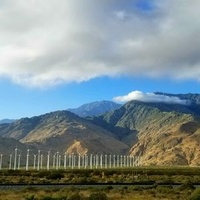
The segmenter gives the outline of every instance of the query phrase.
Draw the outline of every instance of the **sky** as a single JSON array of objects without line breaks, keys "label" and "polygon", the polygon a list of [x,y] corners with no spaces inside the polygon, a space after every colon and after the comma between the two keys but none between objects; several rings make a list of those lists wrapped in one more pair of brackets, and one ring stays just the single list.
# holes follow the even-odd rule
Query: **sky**
[{"label": "sky", "polygon": [[[93,101],[110,100],[122,103],[135,98],[167,101],[165,97],[153,96],[153,92],[180,93],[200,93],[200,42],[199,38],[200,32],[200,0],[194,0],[93,0],[17,0],[0,0],[0,118],[18,119],[24,117],[30,117],[53,111],[74,108]],[[177,99],[172,100],[180,103]]]}]

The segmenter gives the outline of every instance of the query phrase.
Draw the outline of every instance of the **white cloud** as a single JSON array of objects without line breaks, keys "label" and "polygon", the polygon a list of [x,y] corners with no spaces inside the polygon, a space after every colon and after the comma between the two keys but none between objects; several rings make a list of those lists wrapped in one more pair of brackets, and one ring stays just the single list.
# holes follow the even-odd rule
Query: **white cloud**
[{"label": "white cloud", "polygon": [[153,93],[144,93],[140,91],[133,91],[128,94],[123,96],[114,97],[113,100],[116,102],[122,103],[127,102],[133,100],[135,100],[145,102],[160,102],[164,103],[179,104],[187,105],[190,103],[186,100],[183,100],[179,98],[174,96],[160,95]]},{"label": "white cloud", "polygon": [[189,79],[200,80],[200,42],[199,38],[200,28],[200,14],[199,10],[200,4],[199,0],[177,0],[151,0],[152,4],[151,9],[143,9],[137,7],[138,0],[117,0],[86,0],[82,1],[74,0],[21,0],[17,1],[9,0],[0,0],[0,76],[7,77],[19,84],[40,87],[55,85],[63,82],[84,81],[104,75],[106,76],[133,75],[141,74],[145,76],[157,77],[166,76],[177,79]]},{"label": "white cloud", "polygon": [[127,12],[121,11],[117,11],[117,12],[113,14],[117,15],[115,16],[121,20],[123,20],[127,17],[128,17],[126,13]]}]

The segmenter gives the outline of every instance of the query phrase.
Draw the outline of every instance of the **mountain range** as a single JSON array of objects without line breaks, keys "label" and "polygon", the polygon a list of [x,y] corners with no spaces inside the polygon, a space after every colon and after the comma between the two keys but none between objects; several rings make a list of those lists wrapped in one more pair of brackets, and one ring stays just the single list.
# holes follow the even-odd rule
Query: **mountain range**
[{"label": "mountain range", "polygon": [[[45,151],[49,150],[62,152],[83,154],[88,153],[121,154],[140,155],[144,165],[183,165],[196,166],[200,164],[200,94],[168,94],[157,92],[154,94],[170,97],[175,97],[188,103],[158,102],[144,102],[135,100],[128,102],[123,105],[113,104],[113,102],[104,101],[100,103],[96,102],[84,105],[78,109],[72,110],[51,112],[43,115],[30,118],[23,118],[15,121],[9,124],[0,124],[0,143],[4,138],[16,140],[25,145],[31,145],[35,148]],[[101,111],[99,104],[104,104],[111,109]],[[99,111],[93,113],[93,108]],[[84,106],[86,110],[84,113]]]},{"label": "mountain range", "polygon": [[[132,155],[138,155],[142,156],[143,162],[147,165],[199,165],[200,151],[199,145],[200,139],[200,119],[198,113],[198,105],[196,105],[197,111],[193,108],[196,107],[192,104],[189,106],[175,104],[155,103],[147,103],[136,101],[130,101],[119,109],[105,115],[91,119],[94,123],[118,134],[119,139],[131,146],[129,153]],[[126,131],[118,131],[122,129]]]},{"label": "mountain range", "polygon": [[25,118],[18,120],[13,123],[9,124],[4,124],[0,126],[1,134],[4,137],[9,138],[13,138],[25,144],[30,144],[44,151],[48,151],[49,150],[63,152],[83,154],[88,153],[125,153],[128,147],[127,145],[120,141],[115,138],[112,133],[102,128],[95,125],[87,120],[80,117],[68,111],[58,111],[31,118]]}]

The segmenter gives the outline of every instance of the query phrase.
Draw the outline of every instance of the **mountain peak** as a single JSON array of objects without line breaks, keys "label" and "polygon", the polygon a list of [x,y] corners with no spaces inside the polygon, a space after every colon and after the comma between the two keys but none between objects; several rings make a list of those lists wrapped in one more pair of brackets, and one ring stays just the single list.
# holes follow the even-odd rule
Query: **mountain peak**
[{"label": "mountain peak", "polygon": [[81,117],[94,116],[101,115],[107,112],[113,111],[114,110],[120,107],[122,105],[109,101],[104,100],[102,101],[97,101],[85,104],[77,108],[70,109],[66,109],[69,111],[76,114],[77,115]]}]

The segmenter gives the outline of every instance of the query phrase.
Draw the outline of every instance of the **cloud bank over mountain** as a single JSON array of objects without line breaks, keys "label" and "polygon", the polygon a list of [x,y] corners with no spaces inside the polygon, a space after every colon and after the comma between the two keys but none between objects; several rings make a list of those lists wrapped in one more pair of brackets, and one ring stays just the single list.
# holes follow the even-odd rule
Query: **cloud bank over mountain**
[{"label": "cloud bank over mountain", "polygon": [[159,77],[163,76],[175,79],[189,79],[200,80],[200,40],[198,40],[200,31],[200,14],[199,10],[200,4],[200,0],[183,0],[170,0],[166,1],[158,0],[154,0],[150,1],[146,0],[108,0],[86,0],[82,1],[74,0],[32,0],[28,1],[24,0],[17,1],[9,0],[0,0],[0,77],[6,77],[18,84],[35,87],[45,87],[63,83],[87,81],[93,78],[102,76],[139,75],[154,77]]},{"label": "cloud bank over mountain", "polygon": [[187,100],[183,100],[177,97],[172,96],[160,95],[152,93],[144,93],[140,91],[133,91],[127,94],[128,95],[114,97],[113,99],[115,102],[124,103],[129,101],[134,100],[145,102],[158,102],[174,104],[179,104],[188,105],[189,103],[189,101]]}]

